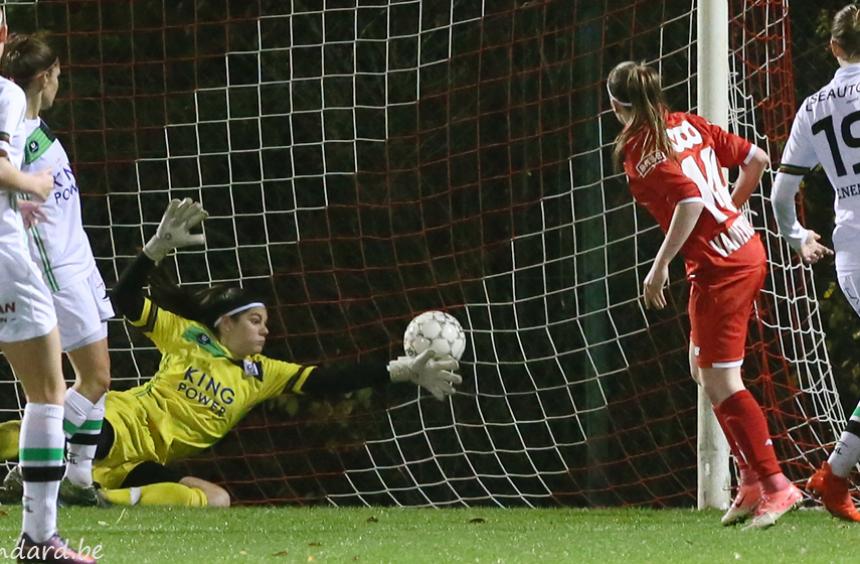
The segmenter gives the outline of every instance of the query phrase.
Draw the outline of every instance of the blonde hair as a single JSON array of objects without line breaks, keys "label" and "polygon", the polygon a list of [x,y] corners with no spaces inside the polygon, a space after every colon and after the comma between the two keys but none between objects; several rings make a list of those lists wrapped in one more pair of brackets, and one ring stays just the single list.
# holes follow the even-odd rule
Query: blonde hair
[{"label": "blonde hair", "polygon": [[615,140],[614,158],[616,165],[620,168],[623,162],[626,145],[634,135],[645,132],[642,149],[642,153],[660,151],[669,159],[675,158],[667,133],[665,117],[669,110],[663,92],[660,77],[656,70],[642,62],[625,61],[616,65],[608,75],[607,86],[610,97],[617,103],[623,106],[631,113],[631,117]]},{"label": "blonde hair", "polygon": [[853,4],[849,4],[837,12],[833,19],[831,27],[831,37],[845,52],[846,56],[850,59],[855,59],[860,57],[860,6]]}]

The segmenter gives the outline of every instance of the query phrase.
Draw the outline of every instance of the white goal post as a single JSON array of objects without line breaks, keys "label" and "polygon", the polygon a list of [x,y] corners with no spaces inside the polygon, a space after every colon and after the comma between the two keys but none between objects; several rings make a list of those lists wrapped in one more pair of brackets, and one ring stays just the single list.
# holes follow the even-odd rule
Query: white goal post
[{"label": "white goal post", "polygon": [[[723,128],[728,128],[729,81],[728,16],[728,3],[724,0],[700,0],[697,15],[698,42],[697,47],[697,99],[698,113]],[[712,508],[726,508],[730,502],[729,447],[702,386],[698,389],[698,433],[697,437],[698,479],[697,505],[699,509]]]}]

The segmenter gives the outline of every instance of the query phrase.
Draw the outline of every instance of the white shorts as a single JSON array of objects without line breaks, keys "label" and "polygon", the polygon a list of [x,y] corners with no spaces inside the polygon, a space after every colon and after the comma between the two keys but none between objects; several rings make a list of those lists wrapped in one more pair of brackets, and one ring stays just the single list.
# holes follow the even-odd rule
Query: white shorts
[{"label": "white shorts", "polygon": [[107,337],[107,320],[114,316],[114,311],[106,290],[105,284],[98,270],[94,268],[88,277],[75,283],[69,284],[53,294],[53,300],[57,315],[62,348],[64,352],[72,351]]},{"label": "white shorts", "polygon": [[45,284],[37,267],[28,255],[17,260],[15,265],[0,264],[0,268],[7,268],[6,272],[9,276],[0,282],[0,343],[14,343],[47,335],[58,324],[50,291]]},{"label": "white shorts", "polygon": [[838,272],[838,281],[844,295],[859,317],[860,315],[860,271],[854,271],[852,272]]}]

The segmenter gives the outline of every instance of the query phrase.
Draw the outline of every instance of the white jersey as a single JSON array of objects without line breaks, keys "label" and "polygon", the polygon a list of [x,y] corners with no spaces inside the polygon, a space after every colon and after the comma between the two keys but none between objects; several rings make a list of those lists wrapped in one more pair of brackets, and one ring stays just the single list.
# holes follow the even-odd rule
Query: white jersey
[{"label": "white jersey", "polygon": [[52,169],[54,180],[53,191],[41,207],[46,219],[29,229],[30,254],[43,273],[46,284],[55,292],[87,277],[95,268],[93,253],[82,223],[80,193],[68,157],[60,142],[41,119],[25,119],[26,142],[22,170],[31,173],[46,169]]},{"label": "white jersey", "polygon": [[823,167],[835,191],[835,226],[833,237],[837,271],[852,271],[860,269],[860,64],[852,64],[838,69],[830,83],[803,101],[795,117],[789,139],[784,150],[779,170],[784,173],[804,176],[812,167],[819,164]]},{"label": "white jersey", "polygon": [[[18,192],[6,190],[0,185],[0,282],[13,278],[13,269],[19,271],[18,274],[26,271],[26,266],[22,260],[28,257],[26,237],[21,217],[17,210],[16,203]],[[0,77],[0,150],[12,163],[17,168],[21,167],[25,134],[23,126],[27,104],[25,95],[21,88],[6,78]]]}]

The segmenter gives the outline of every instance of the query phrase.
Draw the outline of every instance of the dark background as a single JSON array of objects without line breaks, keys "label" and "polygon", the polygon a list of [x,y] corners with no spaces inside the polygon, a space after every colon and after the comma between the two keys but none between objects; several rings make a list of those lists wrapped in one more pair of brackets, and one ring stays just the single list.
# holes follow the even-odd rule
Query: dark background
[{"label": "dark background", "polygon": [[[328,1],[326,14],[312,1],[273,1],[42,0],[36,6],[9,6],[11,30],[50,29],[63,61],[59,100],[45,117],[69,151],[83,193],[85,223],[108,286],[155,228],[169,197],[200,198],[213,216],[206,223],[207,251],[185,251],[171,267],[182,283],[238,282],[268,297],[273,328],[267,355],[304,362],[382,361],[399,354],[403,329],[414,313],[443,308],[460,318],[469,335],[462,390],[450,405],[437,403],[407,386],[320,400],[284,397],[256,410],[215,449],[182,466],[186,472],[224,484],[240,502],[449,504],[688,505],[695,503],[695,390],[687,371],[686,289],[680,264],[674,265],[670,311],[646,315],[636,297],[661,238],[649,217],[633,206],[623,179],[611,166],[611,142],[619,126],[609,111],[602,77],[621,59],[659,60],[667,93],[676,110],[695,104],[695,28],[690,34],[689,0],[455,1],[449,6],[375,0]],[[777,448],[792,478],[801,480],[820,459],[835,430],[832,392],[804,394],[803,372],[828,376],[822,333],[793,334],[786,319],[821,315],[843,409],[851,410],[857,397],[856,319],[833,283],[832,263],[814,269],[819,308],[802,298],[809,289],[802,269],[777,267],[760,303],[761,323],[753,322],[745,374],[769,414]],[[787,26],[779,2],[731,2],[733,67],[753,101],[741,105],[738,134],[765,133],[775,162],[799,100],[825,83],[836,69],[820,29],[831,3],[794,2]],[[122,389],[153,375],[159,358],[144,338],[114,320],[110,335],[115,388]],[[807,180],[807,225],[829,236],[833,191],[818,172]],[[8,386],[0,400],[13,418],[22,398]],[[786,263],[790,256],[771,232],[769,251],[774,261]],[[798,291],[803,312],[788,310],[781,295]],[[751,204],[767,225],[767,205],[760,197]]]}]

